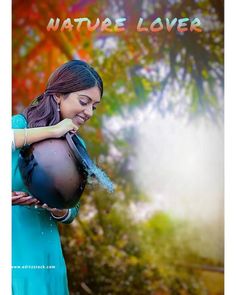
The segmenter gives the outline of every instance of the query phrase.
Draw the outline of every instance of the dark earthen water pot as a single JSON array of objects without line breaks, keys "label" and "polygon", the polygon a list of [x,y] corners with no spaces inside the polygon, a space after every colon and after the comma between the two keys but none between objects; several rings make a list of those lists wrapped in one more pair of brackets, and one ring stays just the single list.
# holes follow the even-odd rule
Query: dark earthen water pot
[{"label": "dark earthen water pot", "polygon": [[61,209],[74,207],[80,199],[86,185],[88,174],[86,170],[84,155],[88,157],[86,150],[76,135],[68,132],[65,137],[58,139],[49,139],[38,142],[23,148],[20,152],[18,163],[23,181],[31,195],[41,201],[41,203],[46,203],[49,207]]}]

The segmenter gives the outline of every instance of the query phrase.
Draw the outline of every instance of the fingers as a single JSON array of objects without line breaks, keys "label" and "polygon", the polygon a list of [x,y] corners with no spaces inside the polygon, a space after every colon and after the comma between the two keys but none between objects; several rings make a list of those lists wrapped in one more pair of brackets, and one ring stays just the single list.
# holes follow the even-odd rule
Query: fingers
[{"label": "fingers", "polygon": [[45,203],[40,207],[47,209],[49,211],[58,210],[56,208],[52,208],[50,207]]},{"label": "fingers", "polygon": [[47,210],[52,213],[59,214],[65,210],[61,209],[63,210],[57,208],[53,208],[49,207],[46,203],[42,204],[41,203],[36,205],[35,204],[35,208],[39,208],[39,207]]},{"label": "fingers", "polygon": [[39,206],[53,213],[54,212],[56,212],[61,211],[61,210],[57,208],[53,208],[49,207],[45,202],[42,206]]},{"label": "fingers", "polygon": [[37,199],[33,198],[30,196],[28,197],[23,197],[17,201],[17,204],[22,205],[29,205],[36,204],[38,202]]},{"label": "fingers", "polygon": [[64,119],[62,122],[64,121],[65,124],[64,125],[65,127],[70,129],[71,130],[77,131],[79,129],[79,125],[76,124],[73,119],[66,118],[68,119]]},{"label": "fingers", "polygon": [[18,197],[24,196],[28,196],[28,193],[20,191],[13,191],[12,194],[12,196],[20,196]]},{"label": "fingers", "polygon": [[12,201],[16,201],[21,199],[23,197],[19,196],[13,196],[12,199]]},{"label": "fingers", "polygon": [[40,207],[47,209],[49,208],[47,204],[45,203]]},{"label": "fingers", "polygon": [[73,127],[72,132],[77,132],[79,128],[79,126],[73,123]]},{"label": "fingers", "polygon": [[32,198],[30,201],[30,199],[23,204],[28,205],[35,205],[39,203],[41,201],[36,200],[38,199]]},{"label": "fingers", "polygon": [[15,205],[34,205],[39,203],[40,201],[35,198],[31,196],[25,196],[19,195],[21,196],[13,196],[12,199],[12,204]]},{"label": "fingers", "polygon": [[50,211],[52,209],[45,203],[44,204],[40,204],[37,206],[45,209],[46,209]]},{"label": "fingers", "polygon": [[13,193],[12,191],[12,205],[32,205],[46,209],[51,212],[55,211],[60,209],[50,207],[45,203],[42,204],[40,201],[32,196],[29,196],[27,193],[23,192],[18,192],[14,191]]}]

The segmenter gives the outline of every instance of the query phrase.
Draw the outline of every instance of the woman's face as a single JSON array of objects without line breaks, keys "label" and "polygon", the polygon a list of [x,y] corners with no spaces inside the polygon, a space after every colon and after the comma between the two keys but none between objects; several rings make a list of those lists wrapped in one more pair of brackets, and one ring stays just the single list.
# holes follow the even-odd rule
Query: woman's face
[{"label": "woman's face", "polygon": [[72,119],[75,124],[77,125],[81,125],[83,124],[92,117],[93,113],[93,112],[96,108],[97,105],[100,101],[100,92],[99,87],[95,86],[93,87],[88,89],[70,93],[65,99],[61,94],[60,96],[56,96],[56,99],[60,106],[60,110],[61,118],[62,120],[68,118]]}]

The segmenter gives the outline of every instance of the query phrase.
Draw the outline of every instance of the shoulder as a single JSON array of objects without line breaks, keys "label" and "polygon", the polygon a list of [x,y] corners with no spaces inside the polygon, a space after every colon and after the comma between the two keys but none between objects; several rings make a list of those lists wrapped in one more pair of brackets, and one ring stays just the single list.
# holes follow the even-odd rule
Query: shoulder
[{"label": "shoulder", "polygon": [[18,115],[13,115],[12,118],[12,128],[15,129],[21,129],[27,127],[27,122],[25,118],[22,114],[16,114]]}]

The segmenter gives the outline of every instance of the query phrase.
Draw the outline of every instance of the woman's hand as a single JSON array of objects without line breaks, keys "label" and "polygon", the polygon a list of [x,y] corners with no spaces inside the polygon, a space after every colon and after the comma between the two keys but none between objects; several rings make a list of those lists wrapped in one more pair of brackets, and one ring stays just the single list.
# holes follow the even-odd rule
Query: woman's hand
[{"label": "woman's hand", "polygon": [[46,209],[51,212],[57,217],[61,217],[67,214],[68,213],[68,209],[64,209],[50,208],[47,204],[43,204],[38,200],[35,198],[31,196],[30,196],[25,192],[14,191],[13,193],[12,191],[12,205],[30,205],[35,206],[36,204],[38,208],[39,207]]},{"label": "woman's hand", "polygon": [[80,127],[73,123],[72,119],[71,119],[68,118],[61,121],[57,124],[53,126],[51,126],[53,130],[54,135],[56,138],[60,138],[61,137],[66,133],[70,131],[75,133],[79,128]]},{"label": "woman's hand", "polygon": [[45,202],[43,205],[37,205],[37,207],[40,207],[45,209],[51,212],[54,216],[59,217],[65,216],[68,212],[68,209],[61,209],[53,208],[49,207]]},{"label": "woman's hand", "polygon": [[24,192],[15,191],[13,192],[12,193],[12,205],[36,205],[40,203],[40,201]]}]

